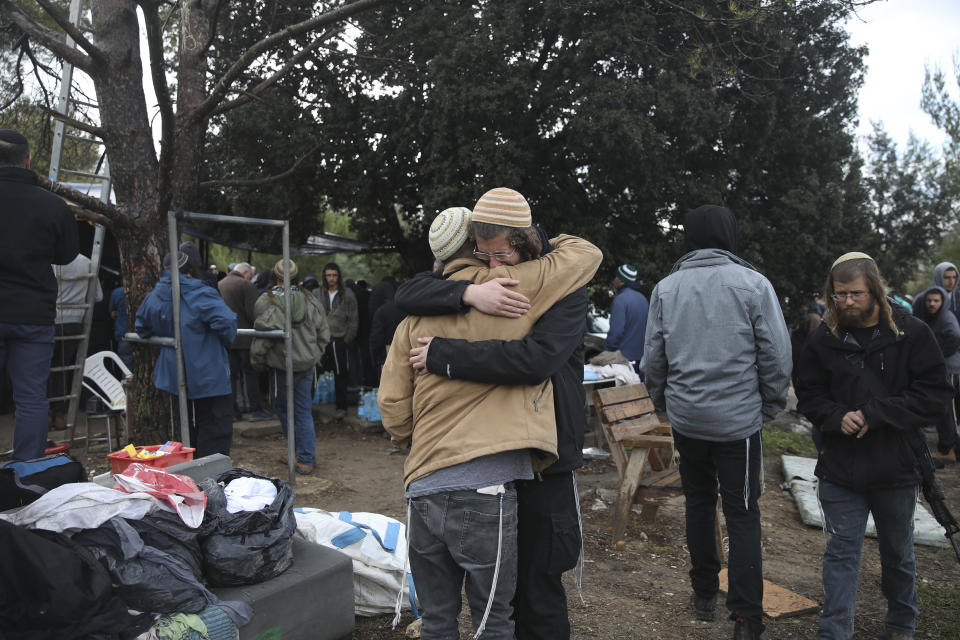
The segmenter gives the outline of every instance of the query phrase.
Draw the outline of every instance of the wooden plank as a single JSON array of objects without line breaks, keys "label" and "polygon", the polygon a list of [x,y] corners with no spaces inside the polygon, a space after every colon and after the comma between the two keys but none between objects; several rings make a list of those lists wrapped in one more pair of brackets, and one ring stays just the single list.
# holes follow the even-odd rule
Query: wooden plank
[{"label": "wooden plank", "polygon": [[619,477],[622,479],[627,463],[626,454],[622,446],[612,434],[610,425],[600,421],[601,427],[612,457],[617,468]]},{"label": "wooden plank", "polygon": [[676,467],[673,467],[654,474],[649,474],[644,477],[641,486],[667,486],[679,482],[680,478],[679,471]]},{"label": "wooden plank", "polygon": [[656,430],[659,425],[659,421],[655,415],[649,414],[635,419],[610,425],[611,432],[618,441],[644,435]]},{"label": "wooden plank", "polygon": [[[762,605],[764,614],[774,619],[800,615],[818,610],[820,606],[817,602],[793,592],[781,586],[764,579],[763,584],[763,600]],[[728,588],[728,580],[727,569],[723,569],[719,572],[720,590],[726,592]]]},{"label": "wooden plank", "polygon": [[673,446],[673,438],[668,436],[654,435],[640,435],[627,440],[619,440],[620,444],[628,449],[633,448],[669,448]]},{"label": "wooden plank", "polygon": [[609,422],[615,422],[633,418],[641,415],[648,414],[655,416],[653,402],[648,398],[643,398],[615,404],[605,403],[601,405],[595,405],[595,407],[599,407],[598,414],[602,420]]},{"label": "wooden plank", "polygon": [[613,530],[613,541],[614,545],[624,540],[626,525],[644,467],[650,449],[638,449],[631,452],[628,463],[620,484],[616,503],[614,507]]},{"label": "wooden plank", "polygon": [[[643,383],[611,387],[599,389],[595,389],[593,393],[595,404],[600,404],[604,405],[630,401],[639,398],[649,397],[649,393]],[[599,397],[599,402],[596,401]]]},{"label": "wooden plank", "polygon": [[679,487],[646,487],[642,485],[636,490],[634,500],[636,502],[660,504],[671,498],[684,495]]}]

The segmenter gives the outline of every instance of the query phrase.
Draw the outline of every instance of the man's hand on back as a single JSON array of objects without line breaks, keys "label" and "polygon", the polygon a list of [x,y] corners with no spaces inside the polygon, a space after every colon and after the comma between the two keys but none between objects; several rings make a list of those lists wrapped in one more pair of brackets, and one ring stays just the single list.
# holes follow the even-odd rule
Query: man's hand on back
[{"label": "man's hand on back", "polygon": [[518,280],[507,278],[495,278],[480,285],[472,284],[467,287],[463,295],[463,303],[489,315],[517,318],[525,314],[530,308],[529,299],[523,295],[506,287],[519,284]]},{"label": "man's hand on back", "polygon": [[429,345],[434,337],[418,338],[418,343],[424,346],[414,348],[410,350],[410,354],[409,363],[416,373],[428,373],[426,368]]}]

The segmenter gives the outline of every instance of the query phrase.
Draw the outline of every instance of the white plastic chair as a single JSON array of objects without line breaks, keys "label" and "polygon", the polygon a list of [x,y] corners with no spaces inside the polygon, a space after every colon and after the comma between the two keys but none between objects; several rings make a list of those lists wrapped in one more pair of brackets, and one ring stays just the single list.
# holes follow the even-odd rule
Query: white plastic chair
[{"label": "white plastic chair", "polygon": [[[89,418],[103,418],[106,423],[106,436],[93,439],[97,441],[105,440],[112,451],[113,443],[111,428],[111,417],[116,415],[123,422],[126,409],[126,394],[122,384],[123,379],[132,375],[130,371],[117,354],[111,351],[101,351],[86,358],[83,373],[83,386],[87,389],[107,408],[103,411],[86,413],[86,421],[85,454],[89,451],[90,436]],[[105,365],[105,360],[110,360],[123,375],[123,378],[118,378]]]}]

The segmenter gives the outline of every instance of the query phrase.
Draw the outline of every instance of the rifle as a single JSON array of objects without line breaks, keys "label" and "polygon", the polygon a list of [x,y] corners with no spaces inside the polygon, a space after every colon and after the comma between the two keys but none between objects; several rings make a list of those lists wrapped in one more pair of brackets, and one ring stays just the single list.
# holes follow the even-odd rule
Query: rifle
[{"label": "rifle", "polygon": [[[935,466],[922,430],[917,429],[905,434],[917,461],[921,478],[921,491],[935,519],[945,530],[945,535],[952,547],[960,564],[960,545],[953,537],[960,532],[960,526],[948,508],[943,491],[935,479]],[[873,392],[886,395],[886,389],[874,371],[864,366],[865,352],[846,354],[845,359],[861,376]]]},{"label": "rifle", "polygon": [[944,494],[934,477],[935,466],[925,439],[921,430],[914,430],[909,437],[909,441],[919,465],[919,470],[921,474],[921,491],[936,520],[945,530],[945,536],[951,544],[958,560],[960,563],[960,546],[954,536],[960,532],[960,526],[947,507]]}]

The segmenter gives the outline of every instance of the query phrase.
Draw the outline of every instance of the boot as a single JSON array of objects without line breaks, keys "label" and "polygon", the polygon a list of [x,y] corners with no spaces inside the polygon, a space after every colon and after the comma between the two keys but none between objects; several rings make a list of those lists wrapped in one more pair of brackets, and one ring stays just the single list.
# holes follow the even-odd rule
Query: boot
[{"label": "boot", "polygon": [[690,599],[690,605],[694,612],[696,618],[705,621],[713,621],[716,617],[716,594],[708,597],[702,597],[694,593]]},{"label": "boot", "polygon": [[767,640],[767,636],[763,632],[762,624],[759,629],[753,629],[749,623],[742,618],[737,618],[734,629],[733,640]]}]

